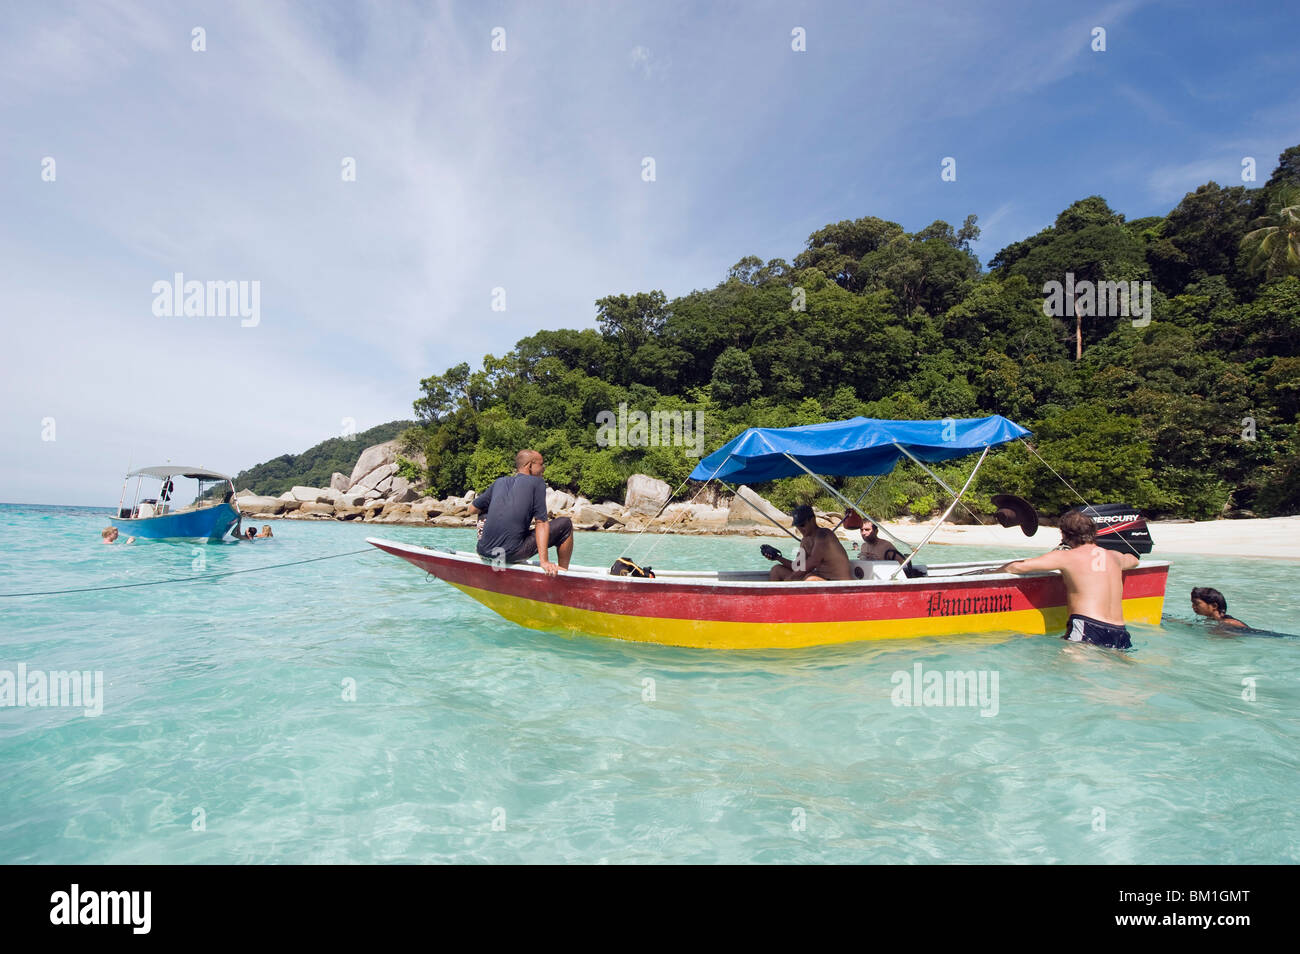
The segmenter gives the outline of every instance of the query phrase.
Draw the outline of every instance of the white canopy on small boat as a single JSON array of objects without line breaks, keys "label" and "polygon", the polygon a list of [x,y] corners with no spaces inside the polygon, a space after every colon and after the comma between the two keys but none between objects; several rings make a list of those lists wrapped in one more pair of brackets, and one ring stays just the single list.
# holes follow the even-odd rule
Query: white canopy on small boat
[{"label": "white canopy on small boat", "polygon": [[142,468],[131,472],[126,475],[128,478],[134,476],[146,476],[158,478],[165,478],[179,475],[191,479],[214,480],[224,480],[229,481],[233,479],[225,474],[200,467],[193,467],[169,464]]}]

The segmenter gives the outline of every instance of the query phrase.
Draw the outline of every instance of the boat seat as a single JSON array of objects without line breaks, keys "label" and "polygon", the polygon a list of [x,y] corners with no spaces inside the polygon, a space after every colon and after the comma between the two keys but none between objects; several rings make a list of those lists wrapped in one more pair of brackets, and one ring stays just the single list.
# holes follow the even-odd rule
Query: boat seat
[{"label": "boat seat", "polygon": [[138,507],[136,517],[140,519],[150,518],[155,516],[155,509],[153,505],[146,501],[142,501]]},{"label": "boat seat", "polygon": [[896,560],[855,560],[850,560],[851,569],[855,578],[861,580],[873,579],[878,580],[888,580],[898,570],[899,564]]}]

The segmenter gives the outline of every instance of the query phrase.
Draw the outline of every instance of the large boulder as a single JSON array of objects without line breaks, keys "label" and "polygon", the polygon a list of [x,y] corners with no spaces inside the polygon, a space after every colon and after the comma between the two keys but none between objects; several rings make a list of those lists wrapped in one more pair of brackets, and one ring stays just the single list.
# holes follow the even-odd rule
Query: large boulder
[{"label": "large boulder", "polygon": [[548,489],[546,493],[546,505],[548,512],[553,514],[570,511],[576,505],[574,496],[563,491],[552,489]]},{"label": "large boulder", "polygon": [[421,522],[427,521],[439,513],[437,501],[427,498],[422,498],[411,503],[411,515],[413,520]]},{"label": "large boulder", "polygon": [[391,484],[390,478],[396,473],[397,467],[396,463],[388,463],[374,469],[366,474],[349,489],[358,491],[362,490],[379,489],[379,485],[385,481]]},{"label": "large boulder", "polygon": [[342,491],[332,490],[332,495],[331,500],[336,508],[345,507],[359,507],[364,505],[369,498],[364,493],[360,493],[353,491]]},{"label": "large boulder", "polygon": [[[395,465],[397,444],[396,439],[380,444],[371,446],[362,452],[353,469],[347,490],[353,488],[372,472],[384,466],[391,465],[396,469]],[[368,486],[374,486],[372,481]]]},{"label": "large boulder", "polygon": [[604,529],[613,525],[625,523],[625,518],[616,505],[607,504],[599,505],[587,504],[574,509],[572,520],[574,526],[579,529]]},{"label": "large boulder", "polygon": [[788,527],[792,526],[790,516],[777,508],[746,485],[741,485],[731,500],[727,522],[729,526],[740,526],[757,524],[763,526],[772,525],[759,514],[765,514],[779,526]]},{"label": "large boulder", "polygon": [[335,511],[333,503],[324,503],[313,501],[304,501],[298,509],[299,513],[304,515],[308,514],[315,515],[333,516]]},{"label": "large boulder", "polygon": [[727,526],[730,511],[726,508],[720,508],[697,503],[677,503],[669,506],[661,518],[655,525],[682,531],[724,530]]},{"label": "large boulder", "polygon": [[434,526],[445,527],[470,527],[475,526],[475,518],[471,516],[457,516],[445,514],[441,514],[432,518],[431,522]]},{"label": "large boulder", "polygon": [[285,511],[285,501],[275,497],[252,495],[238,498],[238,508],[241,513],[263,515],[277,515]]},{"label": "large boulder", "polygon": [[438,502],[437,508],[441,514],[450,516],[461,515],[468,515],[468,506],[472,499],[468,501],[463,498],[450,497]]},{"label": "large boulder", "polygon": [[397,504],[390,503],[385,505],[380,514],[374,518],[374,522],[393,523],[405,522],[411,516],[411,509],[410,505],[405,503]]},{"label": "large boulder", "polygon": [[333,503],[333,493],[330,491],[302,486],[293,486],[289,492],[292,498],[305,503]]},{"label": "large boulder", "polygon": [[235,497],[240,498],[255,496],[254,492],[248,489],[244,489],[236,492]]},{"label": "large boulder", "polygon": [[342,492],[347,490],[351,487],[351,482],[348,476],[338,472],[334,472],[331,477],[330,484],[331,489]]},{"label": "large boulder", "polygon": [[624,505],[627,510],[652,517],[666,504],[671,494],[671,489],[666,482],[643,474],[635,474],[628,478]]},{"label": "large boulder", "polygon": [[728,491],[714,482],[710,482],[703,486],[693,481],[693,490],[688,491],[687,498],[691,503],[708,505],[715,508],[719,507],[726,508],[729,495]]},{"label": "large boulder", "polygon": [[391,484],[387,498],[390,503],[410,503],[419,499],[419,494],[406,478],[394,477]]}]

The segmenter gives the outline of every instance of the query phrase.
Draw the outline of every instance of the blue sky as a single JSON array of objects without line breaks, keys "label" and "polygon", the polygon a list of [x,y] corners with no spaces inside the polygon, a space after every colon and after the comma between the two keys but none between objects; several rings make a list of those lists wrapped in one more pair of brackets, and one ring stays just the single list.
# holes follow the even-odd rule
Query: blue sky
[{"label": "blue sky", "polygon": [[[334,3],[10,3],[0,14],[0,305],[6,332],[0,501],[111,505],[125,467],[176,459],[232,472],[338,434],[346,417],[360,429],[410,414],[421,377],[504,351],[538,328],[593,326],[597,297],[660,288],[671,297],[716,284],[743,255],[794,258],[811,232],[830,222],[873,214],[917,231],[934,220],[979,215],[981,258],[1048,225],[1070,201],[1098,193],[1131,218],[1164,213],[1202,182],[1240,183],[1242,157],[1255,156],[1261,185],[1283,149],[1300,142],[1293,12],[1278,4],[1089,3]],[[231,317],[156,317],[152,285],[178,272],[188,279],[260,282],[260,321],[252,328]],[[941,182],[940,160],[957,159],[957,181]],[[343,157],[356,159],[356,182],[342,181]],[[1090,49],[1096,26],[1106,29],[1106,52]],[[805,29],[806,51],[791,50],[793,28]],[[491,309],[495,287],[506,289],[506,311]],[[642,181],[645,156],[655,158],[655,182]],[[205,30],[206,51],[192,50],[194,27]],[[491,49],[495,27],[505,29],[505,51]],[[55,181],[41,178],[45,157],[55,159]]]}]

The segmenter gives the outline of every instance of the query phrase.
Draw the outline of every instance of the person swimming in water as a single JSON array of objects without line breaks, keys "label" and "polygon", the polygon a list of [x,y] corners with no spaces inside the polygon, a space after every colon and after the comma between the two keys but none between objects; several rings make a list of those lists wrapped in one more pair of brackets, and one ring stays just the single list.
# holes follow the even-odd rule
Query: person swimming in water
[{"label": "person swimming in water", "polygon": [[1219,624],[1222,628],[1249,629],[1248,625],[1226,612],[1227,606],[1225,597],[1216,589],[1208,587],[1196,587],[1191,590],[1191,603],[1193,611],[1199,616],[1203,616]]},{"label": "person swimming in water", "polygon": [[1019,575],[1047,570],[1058,570],[1065,584],[1069,614],[1064,639],[1111,648],[1127,649],[1131,647],[1131,640],[1123,619],[1123,571],[1138,566],[1138,559],[1133,553],[1118,553],[1095,545],[1096,526],[1091,517],[1079,510],[1071,510],[1061,517],[1058,525],[1062,539],[1062,547],[1031,559],[1014,561],[987,572],[1005,572]]}]

